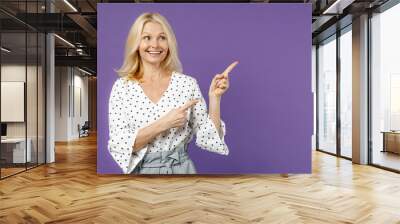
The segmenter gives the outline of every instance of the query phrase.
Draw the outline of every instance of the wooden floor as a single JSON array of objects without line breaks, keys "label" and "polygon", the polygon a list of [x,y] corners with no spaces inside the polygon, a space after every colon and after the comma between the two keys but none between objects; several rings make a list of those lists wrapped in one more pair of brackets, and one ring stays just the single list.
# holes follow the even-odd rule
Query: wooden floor
[{"label": "wooden floor", "polygon": [[400,170],[400,154],[398,154],[390,152],[382,152],[378,150],[375,150],[373,156],[373,163],[379,165],[386,167],[388,167],[396,170]]},{"label": "wooden floor", "polygon": [[286,177],[278,175],[199,176],[189,177],[140,177],[116,175],[101,176],[96,174],[96,138],[91,137],[66,144],[56,144],[56,163],[39,167],[0,181],[0,223],[135,223],[274,223],[366,223],[377,224],[400,223],[400,175],[369,166],[354,165],[349,161],[318,152],[313,153],[313,173],[308,175],[290,175]]},{"label": "wooden floor", "polygon": [[6,168],[2,167],[1,170],[1,178],[3,178],[17,173],[25,171],[26,169],[25,167],[21,168],[20,167],[16,168]]}]

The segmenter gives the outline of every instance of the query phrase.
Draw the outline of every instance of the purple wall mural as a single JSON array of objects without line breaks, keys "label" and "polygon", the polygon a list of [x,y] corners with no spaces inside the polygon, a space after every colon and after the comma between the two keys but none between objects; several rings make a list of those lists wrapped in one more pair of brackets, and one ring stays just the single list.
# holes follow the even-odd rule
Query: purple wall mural
[{"label": "purple wall mural", "polygon": [[113,83],[118,77],[115,71],[120,67],[123,59],[125,41],[129,30],[136,17],[144,12],[158,12],[167,18],[175,32],[184,73],[196,78],[207,101],[209,84],[214,75],[221,72],[233,61],[240,60],[239,64],[230,75],[230,89],[222,96],[221,117],[227,125],[225,140],[230,150],[229,156],[223,156],[200,149],[192,141],[189,147],[189,154],[195,164],[199,174],[296,173],[311,173],[311,140],[313,125],[313,101],[311,87],[311,4],[98,4],[98,155],[97,171],[102,174],[123,173],[107,151],[108,131],[108,99]]}]

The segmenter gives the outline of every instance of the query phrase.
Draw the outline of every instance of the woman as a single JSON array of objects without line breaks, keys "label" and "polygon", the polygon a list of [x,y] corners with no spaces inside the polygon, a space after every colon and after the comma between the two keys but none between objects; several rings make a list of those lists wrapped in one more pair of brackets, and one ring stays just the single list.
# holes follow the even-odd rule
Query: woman
[{"label": "woman", "polygon": [[125,173],[152,174],[193,174],[197,172],[187,153],[187,145],[196,133],[196,144],[203,149],[220,154],[226,155],[230,152],[224,141],[225,129],[225,124],[220,118],[220,105],[221,97],[229,87],[228,74],[238,62],[231,64],[222,74],[218,74],[212,79],[209,91],[209,113],[207,114],[206,104],[196,80],[181,73],[181,64],[178,57],[176,38],[167,20],[159,14],[153,13],[144,13],[138,17],[132,26],[127,38],[124,62],[118,72],[121,77],[114,83],[109,102],[109,127],[110,135],[108,146],[111,155]]}]

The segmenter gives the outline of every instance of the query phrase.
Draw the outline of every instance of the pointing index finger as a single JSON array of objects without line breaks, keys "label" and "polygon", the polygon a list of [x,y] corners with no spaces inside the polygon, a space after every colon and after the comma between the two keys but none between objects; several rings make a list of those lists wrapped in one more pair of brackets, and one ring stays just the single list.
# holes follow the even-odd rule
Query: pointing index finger
[{"label": "pointing index finger", "polygon": [[197,104],[199,100],[197,99],[193,100],[191,100],[187,101],[183,106],[182,105],[180,109],[184,111],[185,111],[196,104],[196,102]]},{"label": "pointing index finger", "polygon": [[234,62],[228,66],[222,74],[225,76],[227,76],[239,62],[237,61]]}]

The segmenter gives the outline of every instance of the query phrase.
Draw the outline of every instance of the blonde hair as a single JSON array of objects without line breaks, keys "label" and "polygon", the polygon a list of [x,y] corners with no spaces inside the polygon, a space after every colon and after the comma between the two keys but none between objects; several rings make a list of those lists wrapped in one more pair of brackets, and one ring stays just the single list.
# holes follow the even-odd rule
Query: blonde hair
[{"label": "blonde hair", "polygon": [[171,27],[166,18],[161,15],[157,13],[143,13],[136,19],[131,28],[127,37],[125,48],[125,54],[123,64],[117,72],[120,76],[125,78],[129,80],[135,80],[139,81],[143,76],[143,65],[138,50],[141,39],[141,35],[144,27],[146,23],[151,22],[155,22],[160,24],[165,32],[167,37],[168,45],[169,49],[166,57],[161,64],[161,68],[166,71],[171,72],[173,71],[182,72],[182,66],[178,56],[177,43],[175,35]]}]

